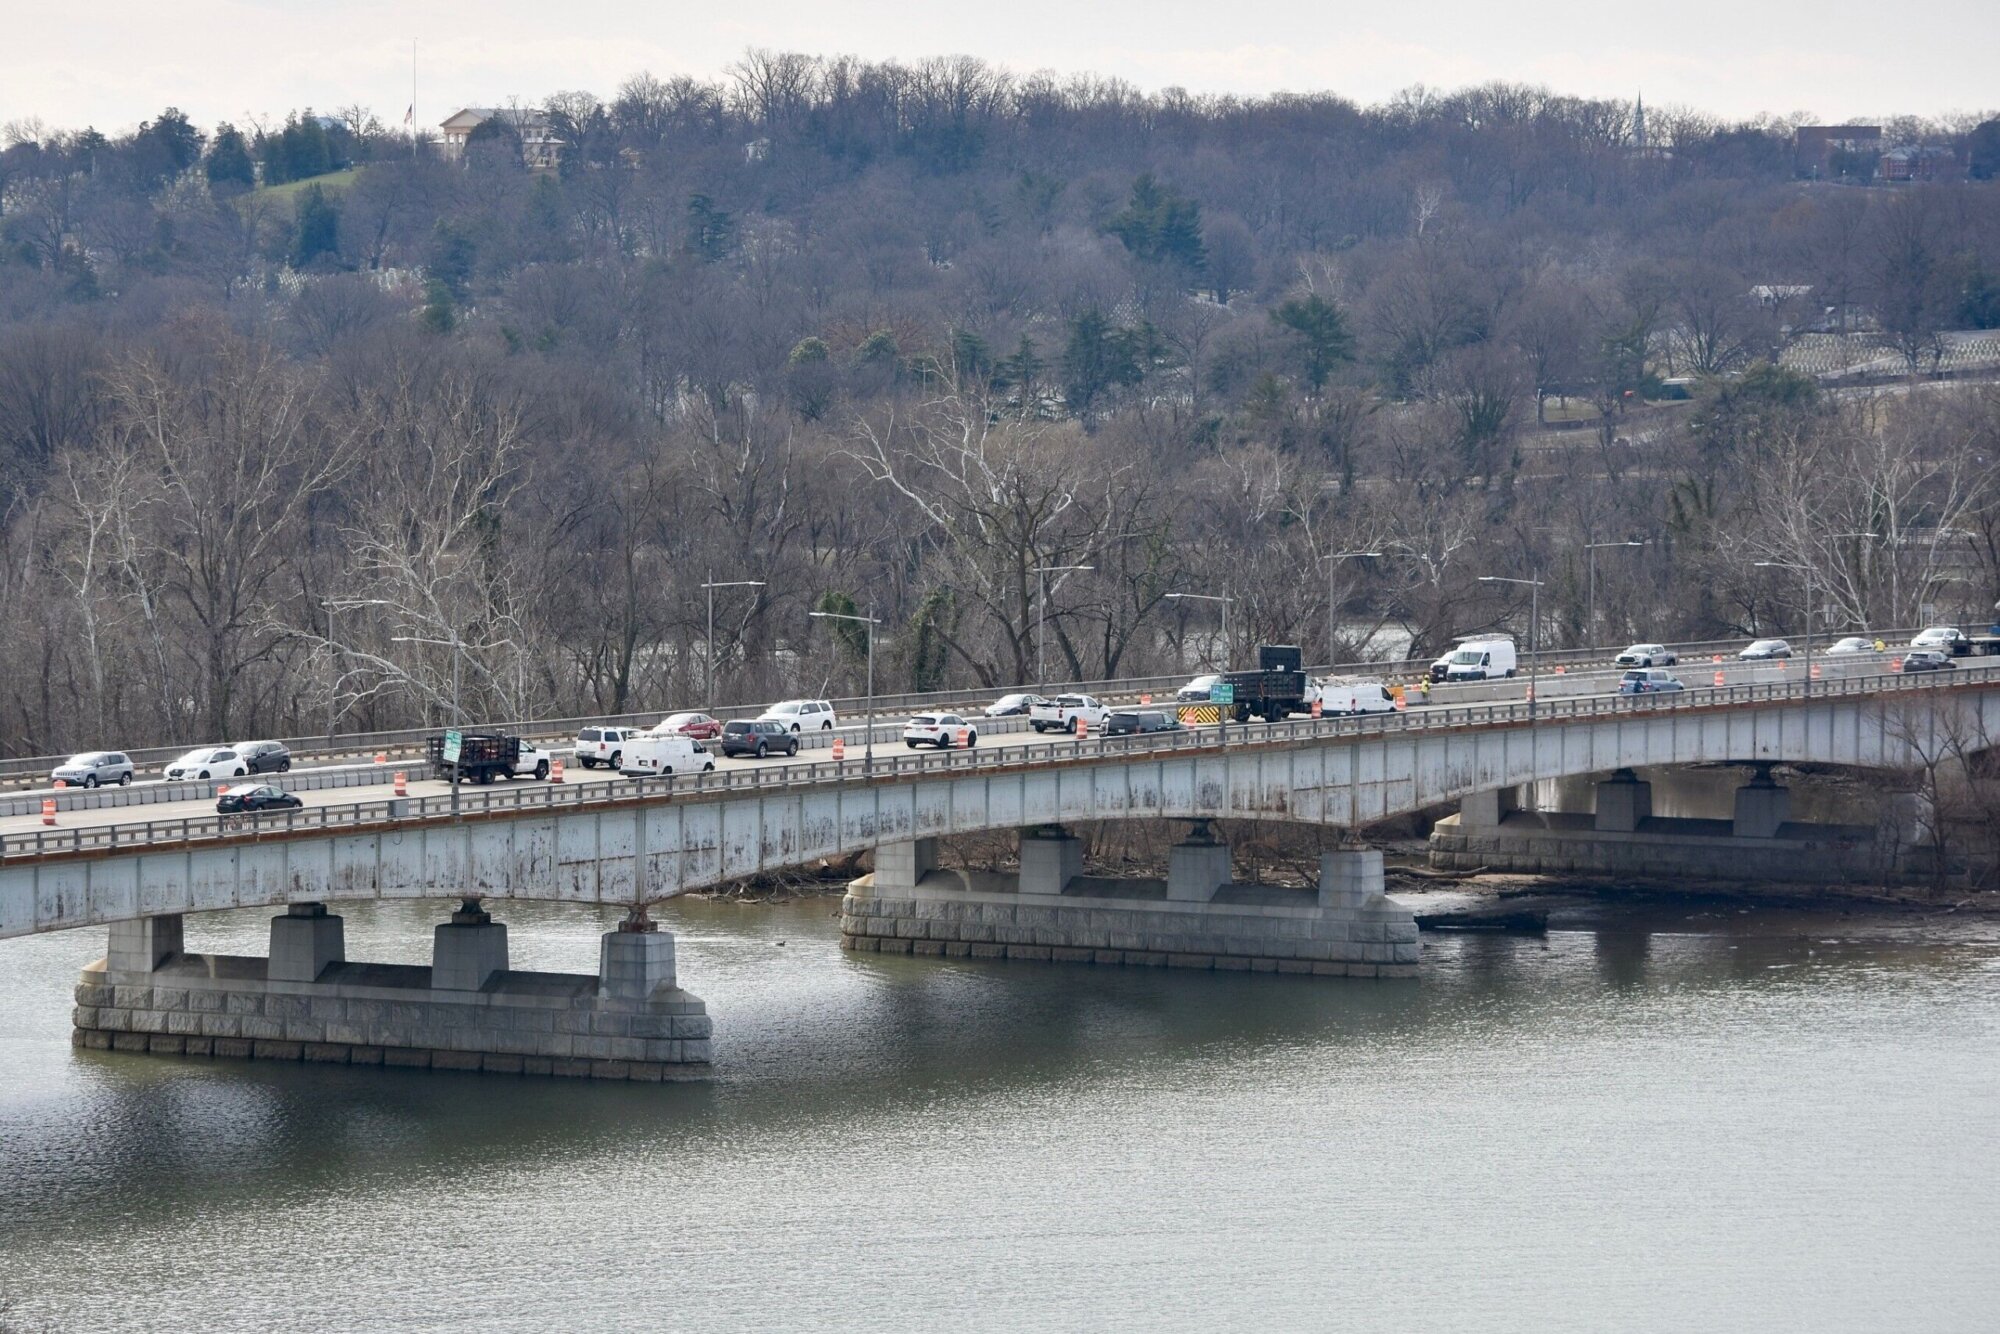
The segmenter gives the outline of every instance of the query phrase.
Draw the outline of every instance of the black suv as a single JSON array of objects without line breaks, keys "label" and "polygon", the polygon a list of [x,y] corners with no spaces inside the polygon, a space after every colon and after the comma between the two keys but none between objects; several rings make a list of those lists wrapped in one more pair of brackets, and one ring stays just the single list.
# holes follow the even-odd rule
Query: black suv
[{"label": "black suv", "polygon": [[290,756],[288,748],[281,742],[269,740],[237,743],[232,747],[246,766],[250,774],[277,772],[288,772],[290,768]]},{"label": "black suv", "polygon": [[1176,713],[1155,709],[1115,711],[1109,714],[1102,730],[1105,736],[1128,735],[1179,730],[1182,726]]},{"label": "black suv", "polygon": [[800,748],[799,737],[784,724],[773,720],[734,720],[725,723],[720,736],[721,753],[726,757],[752,754],[760,759],[776,751],[795,756]]}]

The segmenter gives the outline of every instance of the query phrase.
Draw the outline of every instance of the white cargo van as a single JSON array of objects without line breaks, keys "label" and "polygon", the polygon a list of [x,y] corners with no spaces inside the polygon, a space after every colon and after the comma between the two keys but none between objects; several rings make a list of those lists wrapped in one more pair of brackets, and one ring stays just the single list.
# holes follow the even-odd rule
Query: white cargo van
[{"label": "white cargo van", "polygon": [[1317,684],[1322,716],[1350,715],[1394,711],[1394,698],[1384,683],[1377,679],[1363,678],[1330,678]]},{"label": "white cargo van", "polygon": [[688,735],[676,733],[662,734],[633,733],[623,741],[621,772],[626,777],[639,778],[689,773],[716,769],[715,761],[701,745]]},{"label": "white cargo van", "polygon": [[1451,682],[1473,681],[1514,677],[1517,667],[1516,649],[1512,640],[1504,638],[1465,639],[1442,660],[1445,665],[1444,680]]}]

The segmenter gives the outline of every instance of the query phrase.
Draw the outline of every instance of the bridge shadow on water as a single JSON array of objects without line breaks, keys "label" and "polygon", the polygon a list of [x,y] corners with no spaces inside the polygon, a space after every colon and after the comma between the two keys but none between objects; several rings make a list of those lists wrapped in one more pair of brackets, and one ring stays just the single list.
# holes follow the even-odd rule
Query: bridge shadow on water
[{"label": "bridge shadow on water", "polygon": [[[837,947],[837,899],[760,906],[681,900],[661,915],[679,935],[682,984],[706,999],[716,1022],[715,1075],[701,1082],[647,1085],[72,1052],[67,1045],[66,987],[100,944],[94,932],[33,938],[0,945],[0,1011],[26,1018],[26,1031],[0,1048],[0,1193],[0,1239],[168,1221],[183,1206],[228,1212],[333,1200],[422,1178],[435,1191],[494,1173],[595,1172],[608,1162],[682,1168],[691,1161],[749,1159],[775,1145],[826,1147],[972,1113],[1004,1136],[1011,1109],[1082,1097],[1100,1083],[1194,1086],[1254,1065],[1262,1078],[1309,1071],[1313,1085],[1441,1060],[1468,1038],[1532,1048],[1556,1025],[1617,1025],[1620,1004],[1681,1004],[1689,994],[1785,984],[1793,965],[1839,970],[1954,966],[1955,952],[1899,936],[1839,935],[1843,924],[1803,918],[1774,927],[1728,913],[1614,914],[1547,937],[1429,936],[1419,981],[1378,981],[842,954]],[[588,972],[610,913],[551,905],[503,903],[516,965]],[[430,904],[346,904],[350,957],[416,962],[440,913]],[[189,919],[190,950],[259,953],[268,911]]]}]

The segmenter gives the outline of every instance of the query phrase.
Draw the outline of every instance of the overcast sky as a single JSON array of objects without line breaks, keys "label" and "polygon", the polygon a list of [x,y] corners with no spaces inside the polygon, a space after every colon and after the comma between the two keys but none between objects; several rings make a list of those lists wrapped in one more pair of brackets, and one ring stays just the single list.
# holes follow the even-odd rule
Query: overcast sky
[{"label": "overcast sky", "polygon": [[36,116],[53,126],[124,130],[171,103],[202,125],[309,105],[323,111],[359,101],[396,126],[411,100],[411,40],[418,44],[417,117],[430,125],[461,105],[537,101],[551,91],[583,87],[608,98],[629,73],[717,75],[747,46],[904,59],[965,52],[1020,72],[1043,69],[1116,75],[1150,90],[1174,84],[1202,92],[1332,91],[1368,103],[1416,82],[1447,88],[1495,79],[1543,83],[1566,93],[1687,103],[1729,116],[1810,111],[1825,119],[2000,107],[2000,4],[1993,0],[1935,0],[1915,10],[1844,0],[1681,0],[1676,5],[1558,0],[1394,0],[1363,5],[1327,0],[1013,0],[997,5],[801,0],[688,4],[675,0],[477,0],[463,4],[340,0],[99,0],[74,10],[51,4],[13,6],[0,47],[0,121]]}]

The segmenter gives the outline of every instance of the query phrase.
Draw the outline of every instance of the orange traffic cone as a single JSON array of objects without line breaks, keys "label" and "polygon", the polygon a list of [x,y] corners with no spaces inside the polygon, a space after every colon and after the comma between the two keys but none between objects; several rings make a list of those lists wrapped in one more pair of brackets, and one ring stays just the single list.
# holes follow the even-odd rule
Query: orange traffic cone
[{"label": "orange traffic cone", "polygon": [[1139,698],[1139,702],[1143,705],[1150,705],[1152,702],[1152,696],[1148,693],[1142,693]]}]

